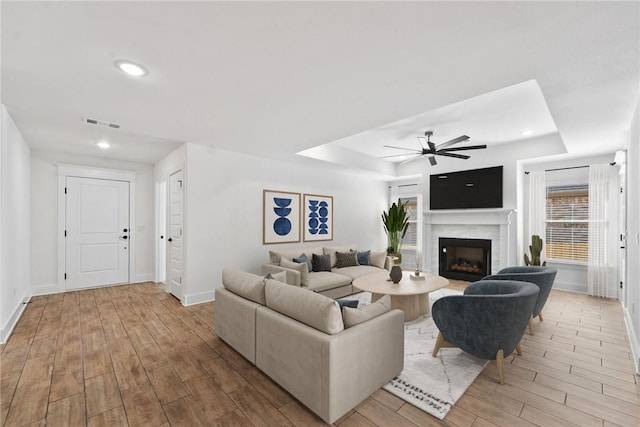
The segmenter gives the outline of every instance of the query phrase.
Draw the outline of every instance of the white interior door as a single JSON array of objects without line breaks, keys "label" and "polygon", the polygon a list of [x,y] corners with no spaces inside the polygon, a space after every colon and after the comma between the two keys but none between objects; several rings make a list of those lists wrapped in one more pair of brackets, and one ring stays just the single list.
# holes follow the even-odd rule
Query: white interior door
[{"label": "white interior door", "polygon": [[156,246],[158,248],[157,255],[156,279],[158,283],[162,283],[166,285],[166,273],[167,269],[166,262],[168,248],[165,242],[167,241],[167,185],[165,181],[156,184],[157,215]]},{"label": "white interior door", "polygon": [[69,290],[97,286],[125,283],[129,283],[129,182],[103,179],[66,177],[65,234],[65,271],[66,277],[65,288]]},{"label": "white interior door", "polygon": [[183,271],[183,254],[184,250],[183,227],[183,171],[180,170],[170,175],[169,180],[169,222],[168,233],[169,265],[167,278],[170,293],[182,301],[183,291],[182,279]]}]

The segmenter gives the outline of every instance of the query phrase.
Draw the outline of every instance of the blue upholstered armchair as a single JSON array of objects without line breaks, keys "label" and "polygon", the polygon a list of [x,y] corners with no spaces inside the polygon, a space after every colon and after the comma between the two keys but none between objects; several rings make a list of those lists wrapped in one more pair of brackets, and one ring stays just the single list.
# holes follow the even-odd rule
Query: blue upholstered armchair
[{"label": "blue upholstered armchair", "polygon": [[484,277],[482,280],[512,280],[529,282],[539,286],[539,294],[531,316],[529,322],[529,333],[534,336],[534,329],[533,318],[538,317],[540,321],[543,321],[542,310],[546,302],[551,290],[557,273],[557,269],[545,266],[521,266],[517,267],[510,267],[500,270],[497,274]]},{"label": "blue upholstered armchair", "polygon": [[509,355],[515,350],[521,355],[520,341],[525,331],[539,291],[537,286],[527,282],[482,280],[469,285],[465,290],[463,295],[446,296],[435,301],[432,308],[433,320],[440,331],[433,352],[435,358],[441,347],[457,347],[477,357],[496,361],[500,383],[504,385],[504,357]]}]

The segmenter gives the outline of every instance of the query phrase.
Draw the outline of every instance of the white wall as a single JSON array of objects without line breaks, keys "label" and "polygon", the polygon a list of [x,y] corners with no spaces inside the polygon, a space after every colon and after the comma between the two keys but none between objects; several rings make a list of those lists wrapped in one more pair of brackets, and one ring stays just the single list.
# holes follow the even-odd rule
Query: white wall
[{"label": "white wall", "polygon": [[[220,150],[188,143],[185,181],[187,212],[186,216],[185,265],[186,281],[184,303],[189,304],[213,299],[214,288],[221,286],[220,280],[222,269],[228,266],[259,274],[261,264],[268,261],[268,251],[272,249],[308,246],[357,243],[359,248],[386,249],[386,241],[379,214],[387,207],[387,188],[385,183],[342,173],[282,161],[268,160],[253,156]],[[262,245],[263,189],[279,190],[334,196],[334,240],[330,242]],[[165,181],[169,163],[176,165],[184,158],[183,147],[156,166],[156,180]]]},{"label": "white wall", "polygon": [[627,237],[626,254],[627,258],[626,297],[624,303],[626,324],[629,332],[630,342],[634,355],[634,360],[637,372],[640,373],[640,99],[630,125],[630,136],[627,155]]},{"label": "white wall", "polygon": [[[619,247],[618,242],[618,209],[617,188],[619,165],[610,167],[609,200],[607,215],[609,220],[608,227],[609,240],[607,249],[608,263],[612,272],[607,294],[614,299],[617,295],[617,272]],[[587,293],[587,268],[585,264],[567,263],[547,261],[547,264],[559,269],[554,284],[554,288],[578,292]],[[534,171],[609,163],[613,162],[614,153],[604,155],[576,158],[569,160],[524,165],[524,171]],[[529,185],[526,175],[522,184],[523,207],[521,216],[525,230],[529,220],[528,215],[529,209],[528,205]],[[588,183],[588,168],[582,169],[570,169],[563,173],[583,177]],[[563,171],[558,171],[547,174],[547,180],[562,179]],[[525,231],[524,236],[524,253],[528,253],[529,237]],[[518,258],[519,264],[523,263],[523,253]]]},{"label": "white wall", "polygon": [[136,228],[132,237],[136,239],[136,270],[130,279],[135,283],[154,279],[154,198],[153,165],[66,153],[33,150],[31,158],[31,282],[34,295],[65,291],[58,288],[57,277],[58,237],[57,222],[58,208],[57,203],[58,181],[58,163],[83,166],[136,171],[136,198],[135,202]]},{"label": "white wall", "polygon": [[24,308],[23,301],[31,296],[30,281],[30,149],[16,125],[2,104],[1,110],[0,184],[1,188],[0,201],[0,342],[5,342]]}]

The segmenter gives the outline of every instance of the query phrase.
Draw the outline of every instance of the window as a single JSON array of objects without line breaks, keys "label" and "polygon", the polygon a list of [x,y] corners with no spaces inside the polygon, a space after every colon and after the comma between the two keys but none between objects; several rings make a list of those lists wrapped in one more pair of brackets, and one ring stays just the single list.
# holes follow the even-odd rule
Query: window
[{"label": "window", "polygon": [[571,185],[556,185],[547,187],[546,196],[546,257],[552,259],[586,262],[588,258],[589,201],[588,184],[575,184]]},{"label": "window", "polygon": [[418,243],[419,243],[418,238],[419,227],[418,220],[418,197],[400,197],[401,203],[405,204],[405,208],[409,216],[409,225],[402,244],[402,249],[416,250]]}]

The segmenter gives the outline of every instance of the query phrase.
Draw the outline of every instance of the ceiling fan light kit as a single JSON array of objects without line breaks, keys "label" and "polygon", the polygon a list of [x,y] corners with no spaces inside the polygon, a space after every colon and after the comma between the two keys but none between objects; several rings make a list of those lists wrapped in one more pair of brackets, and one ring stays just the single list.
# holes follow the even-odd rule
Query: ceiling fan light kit
[{"label": "ceiling fan light kit", "polygon": [[[384,147],[403,150],[412,152],[415,156],[400,163],[403,164],[428,155],[429,163],[433,166],[437,165],[436,155],[461,159],[469,159],[470,155],[458,154],[453,152],[460,151],[483,149],[487,148],[485,144],[479,145],[448,148],[452,145],[469,140],[470,136],[463,135],[445,142],[438,145],[430,141],[433,131],[426,131],[423,136],[418,136],[417,138],[420,146],[420,150],[409,149],[401,147],[385,145]],[[405,156],[408,154],[400,154],[398,155],[383,156],[383,158]]]}]

